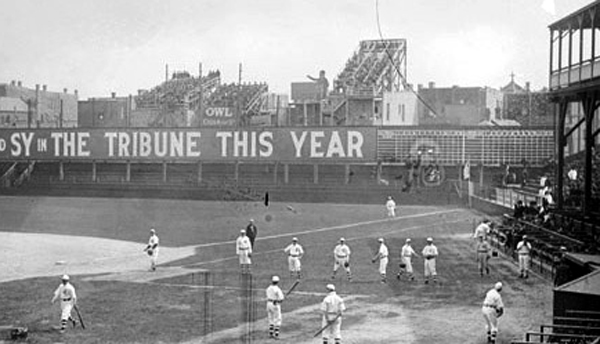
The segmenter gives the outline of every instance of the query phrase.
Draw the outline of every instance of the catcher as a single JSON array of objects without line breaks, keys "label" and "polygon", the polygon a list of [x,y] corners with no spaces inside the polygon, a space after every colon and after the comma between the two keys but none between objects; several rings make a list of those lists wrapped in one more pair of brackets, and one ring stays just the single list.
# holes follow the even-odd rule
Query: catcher
[{"label": "catcher", "polygon": [[495,344],[498,330],[498,318],[504,314],[504,307],[500,293],[503,286],[501,282],[497,282],[493,288],[487,292],[486,296],[484,300],[482,310],[483,316],[486,322],[486,327],[488,343]]},{"label": "catcher", "polygon": [[345,268],[348,280],[351,281],[352,279],[349,260],[351,252],[350,248],[345,244],[345,238],[342,237],[339,244],[334,248],[334,256],[335,260],[333,270],[332,279],[335,279],[338,268],[342,266]]},{"label": "catcher", "polygon": [[157,263],[158,251],[159,239],[154,228],[150,229],[150,236],[148,244],[144,250],[148,255],[150,257],[151,265],[151,271],[155,271]]}]

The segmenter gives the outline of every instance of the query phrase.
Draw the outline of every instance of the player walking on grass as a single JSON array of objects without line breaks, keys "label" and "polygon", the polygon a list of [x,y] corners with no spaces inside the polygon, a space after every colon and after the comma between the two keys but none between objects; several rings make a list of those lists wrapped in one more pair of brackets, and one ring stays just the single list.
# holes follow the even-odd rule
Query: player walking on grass
[{"label": "player walking on grass", "polygon": [[251,273],[250,266],[251,266],[251,262],[252,248],[251,243],[249,239],[246,235],[246,231],[244,229],[240,229],[240,234],[236,241],[236,253],[239,258],[240,269],[242,274],[247,274]]},{"label": "player walking on grass", "polygon": [[334,344],[341,344],[341,326],[343,313],[346,309],[343,299],[336,294],[335,287],[332,283],[326,286],[328,293],[321,304],[322,320],[322,327],[326,329],[322,333],[323,344],[329,344],[328,340],[333,336]]},{"label": "player walking on grass", "polygon": [[527,235],[523,235],[522,240],[516,245],[516,250],[518,254],[519,271],[520,273],[519,278],[528,278],[529,269],[530,263],[530,253],[532,249],[531,245],[528,241]]},{"label": "player walking on grass", "polygon": [[386,283],[387,281],[386,273],[387,269],[388,260],[389,252],[387,247],[384,242],[384,238],[379,238],[378,241],[380,244],[380,248],[379,246],[378,252],[374,258],[373,256],[372,262],[374,263],[379,259],[380,264],[379,267],[379,271],[381,278],[381,283]]},{"label": "player walking on grass", "polygon": [[69,275],[63,275],[61,279],[61,283],[57,289],[55,290],[54,295],[51,301],[52,305],[58,299],[60,299],[61,315],[60,332],[62,333],[66,330],[67,321],[70,321],[75,328],[76,322],[72,316],[71,317],[71,312],[74,305],[76,305],[77,298],[75,290],[73,286],[69,282]]},{"label": "player walking on grass", "polygon": [[332,279],[335,279],[336,273],[340,266],[342,266],[345,268],[348,280],[351,281],[352,278],[351,273],[349,260],[351,252],[350,248],[346,245],[344,237],[342,237],[339,244],[334,248],[334,258],[335,260],[333,270]]},{"label": "player walking on grass", "polygon": [[437,247],[433,244],[433,240],[430,236],[427,240],[427,245],[423,248],[422,253],[423,258],[424,256],[424,268],[425,284],[428,284],[431,276],[434,283],[437,283],[436,258],[438,255],[438,251]]},{"label": "player walking on grass", "polygon": [[284,299],[284,295],[278,284],[280,280],[278,276],[273,276],[271,284],[266,290],[267,305],[267,309],[269,329],[269,337],[278,340],[279,338],[279,330],[282,323],[281,304]]},{"label": "player walking on grass", "polygon": [[395,217],[395,212],[396,204],[392,197],[393,196],[388,196],[388,198],[386,204],[387,213],[387,217],[391,218]]},{"label": "player walking on grass", "polygon": [[489,267],[489,260],[491,257],[490,253],[491,249],[490,243],[486,241],[483,236],[479,236],[476,249],[477,253],[477,257],[478,269],[481,277],[484,275],[484,272],[489,275],[490,272]]},{"label": "player walking on grass", "polygon": [[502,316],[504,312],[504,307],[500,293],[503,286],[501,282],[497,282],[493,288],[487,292],[483,303],[482,310],[483,316],[486,322],[487,339],[489,344],[495,344],[498,331],[498,318]]},{"label": "player walking on grass", "polygon": [[151,229],[150,230],[150,237],[147,245],[145,249],[144,250],[148,255],[150,259],[150,267],[151,271],[155,271],[156,269],[158,254],[159,239],[154,228],[153,228]]},{"label": "player walking on grass", "polygon": [[295,274],[297,279],[301,279],[301,259],[304,254],[304,250],[300,244],[298,244],[298,240],[295,236],[292,240],[292,243],[285,248],[284,251],[288,256],[288,262],[290,275],[293,278]]},{"label": "player walking on grass", "polygon": [[400,280],[405,271],[410,281],[414,281],[414,276],[412,264],[412,257],[413,255],[418,257],[418,254],[414,250],[411,245],[411,239],[407,237],[405,245],[401,248],[401,259],[400,268],[397,277]]}]

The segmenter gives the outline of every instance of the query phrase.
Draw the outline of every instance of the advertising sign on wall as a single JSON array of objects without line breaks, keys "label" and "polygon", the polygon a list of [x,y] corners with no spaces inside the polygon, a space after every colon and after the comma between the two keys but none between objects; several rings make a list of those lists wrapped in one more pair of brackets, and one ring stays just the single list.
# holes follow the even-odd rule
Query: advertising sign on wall
[{"label": "advertising sign on wall", "polygon": [[229,130],[208,128],[200,129],[143,129],[95,129],[91,130],[75,129],[58,130],[46,129],[20,130],[0,130],[0,160],[58,160],[62,159],[128,160],[215,160],[315,161],[319,160],[336,161],[375,161],[376,147],[376,128],[305,128]]}]

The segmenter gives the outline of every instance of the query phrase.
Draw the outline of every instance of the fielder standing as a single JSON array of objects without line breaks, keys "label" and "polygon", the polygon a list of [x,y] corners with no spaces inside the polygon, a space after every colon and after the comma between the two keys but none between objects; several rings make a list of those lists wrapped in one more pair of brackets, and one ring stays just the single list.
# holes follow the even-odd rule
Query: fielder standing
[{"label": "fielder standing", "polygon": [[387,217],[391,218],[395,217],[395,212],[396,204],[392,197],[393,196],[388,196],[388,198],[386,204],[387,213]]},{"label": "fielder standing", "polygon": [[483,303],[482,310],[483,316],[486,322],[486,329],[487,333],[488,343],[495,344],[498,330],[498,318],[502,316],[504,312],[504,307],[500,293],[503,287],[501,282],[497,282],[493,288],[487,292],[486,296]]},{"label": "fielder standing", "polygon": [[532,249],[531,245],[527,239],[527,235],[523,235],[522,240],[517,245],[516,250],[518,254],[519,270],[520,273],[519,278],[528,278],[528,275],[530,263],[530,253]]},{"label": "fielder standing", "polygon": [[147,252],[147,253],[150,258],[151,268],[150,266],[151,271],[155,271],[156,269],[158,254],[159,239],[154,228],[150,228],[150,237],[147,245],[145,249],[143,250]]},{"label": "fielder standing", "polygon": [[71,311],[74,305],[76,305],[77,298],[75,290],[73,286],[69,282],[69,275],[63,275],[61,279],[61,283],[57,289],[55,290],[54,295],[51,301],[52,305],[57,299],[60,299],[61,315],[60,331],[61,333],[65,332],[67,321],[71,321],[74,328],[76,326],[76,322],[71,315]]},{"label": "fielder standing", "polygon": [[279,339],[279,331],[282,321],[281,304],[284,299],[284,295],[282,291],[278,285],[279,280],[280,280],[278,276],[273,276],[271,284],[266,290],[267,305],[267,309],[269,329],[269,338]]},{"label": "fielder standing", "polygon": [[328,340],[333,336],[335,344],[341,344],[341,326],[343,313],[346,309],[343,299],[336,294],[335,287],[332,283],[326,286],[328,294],[321,303],[322,321],[322,327],[328,326],[322,333],[323,344],[328,344]]},{"label": "fielder standing", "polygon": [[290,274],[290,277],[294,277],[296,274],[297,279],[301,279],[301,259],[304,253],[302,246],[298,244],[298,240],[295,236],[292,240],[292,243],[285,248],[284,251],[288,256],[288,262]]},{"label": "fielder standing", "polygon": [[246,231],[244,229],[240,229],[240,235],[236,241],[236,253],[239,258],[240,269],[242,274],[248,274],[251,272],[250,269],[251,262],[252,248],[251,243],[249,239],[246,235]]},{"label": "fielder standing", "polygon": [[438,252],[437,247],[433,244],[433,240],[430,236],[427,239],[427,245],[423,248],[422,253],[424,259],[424,266],[425,284],[428,284],[431,276],[434,283],[437,283],[436,258],[438,256]]},{"label": "fielder standing", "polygon": [[348,280],[351,281],[352,278],[351,273],[349,260],[351,252],[350,248],[346,245],[344,237],[342,237],[339,244],[334,248],[334,256],[335,260],[333,270],[332,279],[335,279],[336,273],[340,266],[342,266],[345,268]]},{"label": "fielder standing", "polygon": [[405,271],[410,281],[414,281],[414,276],[412,264],[412,257],[413,255],[418,257],[418,254],[414,250],[411,245],[411,239],[407,237],[405,245],[401,248],[401,260],[399,272],[396,278],[400,280]]},{"label": "fielder standing", "polygon": [[377,255],[373,257],[372,262],[375,263],[378,258],[380,263],[379,267],[379,271],[381,278],[381,283],[385,283],[387,282],[386,273],[387,269],[388,259],[389,252],[387,247],[384,242],[384,238],[379,238],[378,241],[380,245]]},{"label": "fielder standing", "polygon": [[485,240],[483,236],[479,236],[476,249],[477,251],[477,257],[478,269],[481,277],[484,275],[484,272],[489,275],[490,270],[489,269],[489,260],[491,257],[490,253],[491,247],[489,243]]}]

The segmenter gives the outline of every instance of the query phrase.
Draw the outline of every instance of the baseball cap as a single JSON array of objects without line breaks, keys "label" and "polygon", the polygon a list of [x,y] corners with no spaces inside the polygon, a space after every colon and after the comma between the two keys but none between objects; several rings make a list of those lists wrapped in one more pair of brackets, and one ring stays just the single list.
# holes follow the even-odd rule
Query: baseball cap
[{"label": "baseball cap", "polygon": [[522,235],[524,236],[521,238],[526,239],[529,237],[527,235]]},{"label": "baseball cap", "polygon": [[409,242],[411,242],[411,240],[412,239],[408,238],[406,240],[407,244]]},{"label": "baseball cap", "polygon": [[334,291],[335,291],[335,286],[333,284],[329,284],[326,286],[327,290]]},{"label": "baseball cap", "polygon": [[433,242],[433,239],[430,237],[429,236],[426,240],[429,242]]},{"label": "baseball cap", "polygon": [[245,229],[241,229],[240,232],[240,233],[244,233],[245,234],[246,233]]},{"label": "baseball cap", "polygon": [[292,240],[293,241],[298,241],[297,237],[293,237]]},{"label": "baseball cap", "polygon": [[155,233],[155,229],[153,228],[151,228],[150,231],[151,233]]},{"label": "baseball cap", "polygon": [[342,237],[341,236],[340,241],[345,241],[345,239],[346,238]]},{"label": "baseball cap", "polygon": [[63,275],[61,279],[67,281],[70,279],[68,275],[64,274],[66,275]]},{"label": "baseball cap", "polygon": [[253,220],[252,218],[248,221],[253,222],[254,222],[254,218]]},{"label": "baseball cap", "polygon": [[280,280],[278,276],[273,276],[272,278],[272,282],[279,282]]},{"label": "baseball cap", "polygon": [[494,287],[495,289],[499,291],[500,290],[502,289],[503,285],[501,282],[497,282]]},{"label": "baseball cap", "polygon": [[384,239],[383,238],[379,238],[378,241],[380,242],[384,242]]}]

